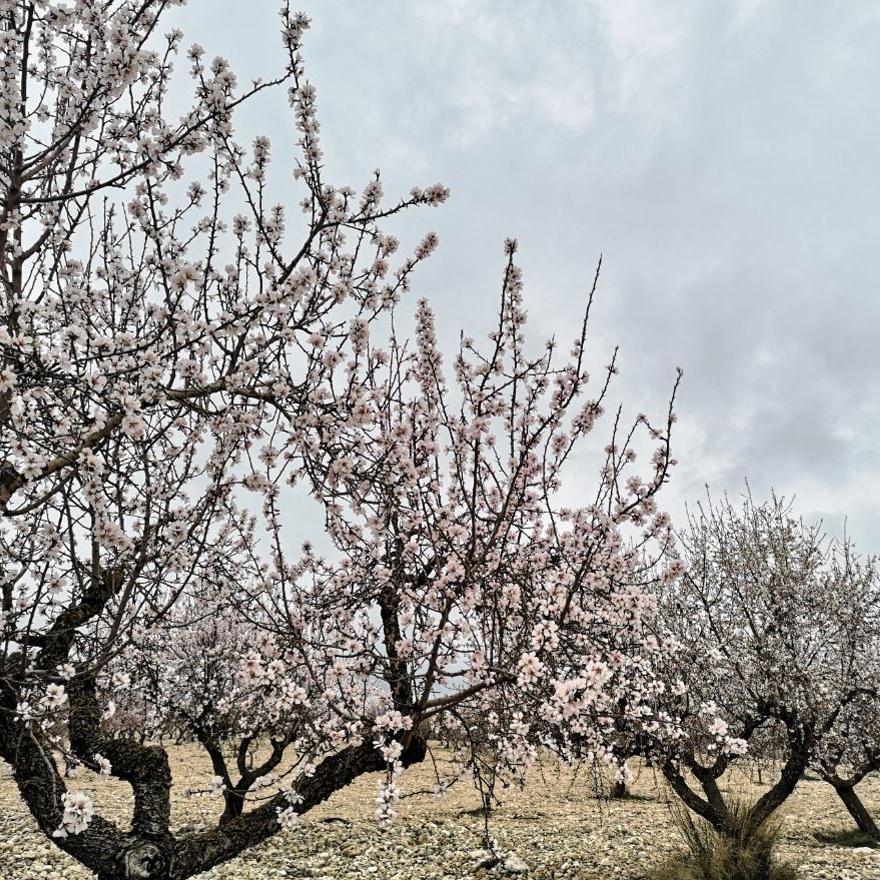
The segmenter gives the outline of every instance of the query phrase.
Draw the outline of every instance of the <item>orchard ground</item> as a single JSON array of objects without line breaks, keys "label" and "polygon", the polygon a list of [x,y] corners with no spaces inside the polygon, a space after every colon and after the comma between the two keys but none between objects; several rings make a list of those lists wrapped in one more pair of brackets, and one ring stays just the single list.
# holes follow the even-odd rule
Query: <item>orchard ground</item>
[{"label": "orchard ground", "polygon": [[[292,880],[296,878],[400,880],[519,876],[544,880],[648,880],[665,857],[681,846],[671,819],[662,782],[651,769],[636,767],[632,798],[618,802],[597,797],[588,775],[573,776],[550,763],[531,773],[524,791],[503,791],[490,827],[502,850],[517,857],[491,867],[480,867],[482,818],[479,814],[479,797],[469,781],[463,779],[439,799],[425,793],[406,798],[399,805],[399,817],[388,831],[378,828],[373,816],[377,777],[366,776],[302,818],[297,830],[284,832],[239,857],[200,876],[217,880]],[[798,866],[800,876],[809,880],[880,880],[880,849],[834,846],[818,842],[814,833],[833,833],[853,826],[829,785],[808,779],[802,782],[782,810],[783,830],[781,855]],[[0,779],[0,880],[26,880],[30,878],[84,880],[92,875],[40,835],[10,778]],[[205,785],[211,776],[210,766],[197,746],[182,745],[169,748],[175,781],[172,828],[180,832],[214,822],[222,807],[218,797],[185,797],[184,788]],[[85,790],[94,798],[96,811],[120,821],[130,814],[130,788],[119,782],[84,771],[69,786]],[[429,763],[408,769],[403,779],[405,790],[432,789],[434,781]],[[757,795],[763,789],[742,772],[727,782],[730,795]],[[870,778],[859,787],[867,807],[880,814],[880,779]],[[437,754],[442,768],[447,758],[442,752]]]}]

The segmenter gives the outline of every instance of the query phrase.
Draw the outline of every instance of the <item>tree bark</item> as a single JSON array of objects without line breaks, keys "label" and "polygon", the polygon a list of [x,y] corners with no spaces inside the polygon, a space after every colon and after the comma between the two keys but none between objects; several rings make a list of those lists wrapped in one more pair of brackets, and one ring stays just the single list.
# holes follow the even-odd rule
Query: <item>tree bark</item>
[{"label": "tree bark", "polygon": [[51,754],[24,725],[14,720],[10,707],[0,704],[0,756],[13,767],[13,777],[24,800],[42,832],[63,850],[105,880],[119,880],[112,854],[123,851],[131,843],[130,836],[123,833],[115,825],[97,816],[83,833],[62,838],[52,838],[52,834],[60,825],[63,812],[62,799],[67,789]]},{"label": "tree bark", "polygon": [[629,794],[626,782],[625,780],[615,780],[612,787],[611,796],[614,799],[625,799]]},{"label": "tree bark", "polygon": [[779,808],[792,793],[806,770],[809,760],[812,744],[809,740],[808,742],[792,743],[790,756],[783,767],[779,779],[755,804],[750,812],[748,820],[750,833],[755,831],[763,825],[775,810]]},{"label": "tree bark", "polygon": [[[68,723],[72,750],[89,766],[95,767],[95,752],[110,760],[114,774],[132,784],[136,800],[131,833],[126,833],[97,815],[84,832],[60,837],[53,836],[60,827],[63,814],[62,797],[68,792],[48,744],[35,726],[18,718],[15,710],[20,694],[15,680],[24,670],[25,658],[14,654],[0,669],[0,756],[13,767],[14,777],[22,797],[44,834],[97,875],[100,880],[165,880],[169,875],[174,845],[168,829],[171,776],[164,749],[143,748],[131,742],[106,738],[100,734],[100,711],[95,695],[94,677],[88,675],[66,683],[70,704]],[[40,641],[41,648],[35,666],[39,669],[51,669],[66,660],[78,628],[97,616],[122,583],[122,571],[110,570],[93,579],[77,604],[63,611]]]},{"label": "tree bark", "polygon": [[880,840],[880,832],[871,814],[866,808],[852,785],[834,785],[835,790],[847,809],[860,831],[876,840]]},{"label": "tree bark", "polygon": [[728,813],[727,805],[722,795],[715,776],[710,773],[698,778],[705,793],[707,800],[720,815],[726,816]]},{"label": "tree bark", "polygon": [[678,795],[688,808],[704,819],[717,831],[721,833],[725,832],[727,819],[726,810],[723,812],[696,793],[688,784],[677,765],[672,760],[665,760],[662,766],[662,772],[674,791]]}]

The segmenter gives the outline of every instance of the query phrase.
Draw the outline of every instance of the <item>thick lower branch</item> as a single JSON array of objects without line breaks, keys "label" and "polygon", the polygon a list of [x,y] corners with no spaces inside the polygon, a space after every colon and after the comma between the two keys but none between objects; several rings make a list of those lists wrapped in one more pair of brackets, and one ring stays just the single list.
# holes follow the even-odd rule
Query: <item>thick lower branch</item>
[{"label": "thick lower branch", "polygon": [[779,780],[757,801],[750,812],[748,820],[750,830],[757,830],[767,821],[775,810],[779,808],[792,793],[803,776],[808,764],[810,755],[810,747],[808,743],[800,742],[790,743],[791,753],[781,771]]},{"label": "thick lower branch", "polygon": [[[279,794],[259,807],[223,824],[215,830],[183,839],[176,844],[173,880],[183,880],[230,859],[254,845],[269,838],[279,831],[277,812],[289,805],[283,794]],[[301,815],[366,773],[382,771],[386,765],[381,755],[371,742],[366,741],[359,746],[347,748],[323,760],[311,777],[305,778],[297,791],[302,800],[294,807]],[[426,746],[423,740],[415,738],[403,753],[401,759],[405,767],[420,762],[426,756]]]},{"label": "thick lower branch", "polygon": [[101,714],[92,678],[73,680],[69,686],[70,711],[68,724],[71,748],[75,755],[87,765],[94,766],[95,755],[100,754],[111,762],[113,775],[128,782],[132,786],[134,797],[132,829],[137,835],[169,841],[171,773],[167,754],[161,746],[144,746],[134,741],[104,737],[100,731]]}]

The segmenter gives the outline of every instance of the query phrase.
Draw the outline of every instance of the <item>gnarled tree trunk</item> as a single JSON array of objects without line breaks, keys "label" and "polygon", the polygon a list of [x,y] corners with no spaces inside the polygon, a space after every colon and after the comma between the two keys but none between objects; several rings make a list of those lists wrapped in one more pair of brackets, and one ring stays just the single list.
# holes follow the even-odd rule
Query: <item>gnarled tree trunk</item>
[{"label": "gnarled tree trunk", "polygon": [[693,790],[675,762],[667,760],[662,767],[665,777],[675,792],[690,809],[709,823],[721,834],[743,841],[748,841],[792,793],[804,773],[809,761],[813,741],[811,732],[792,733],[790,741],[790,754],[781,771],[779,779],[756,801],[749,811],[734,824],[728,807],[719,789],[717,781],[728,766],[729,761],[722,757],[711,767],[704,767],[692,758],[687,761],[687,766],[699,781],[704,793],[703,797]]},{"label": "gnarled tree trunk", "polygon": [[[277,811],[290,805],[281,793],[257,808],[222,822],[213,830],[175,840],[170,832],[168,802],[170,779],[166,752],[159,747],[148,747],[136,755],[129,742],[116,741],[119,748],[111,749],[112,741],[101,745],[115,759],[114,774],[129,779],[135,791],[135,810],[130,834],[97,815],[84,832],[52,839],[58,846],[96,874],[99,880],[184,880],[234,857],[250,847],[274,835],[279,830]],[[6,705],[0,708],[0,755],[12,764],[21,795],[43,832],[49,836],[59,827],[63,813],[62,798],[67,789],[51,754],[33,733],[14,718]],[[367,772],[382,771],[386,765],[381,755],[369,740],[327,757],[297,790],[302,799],[294,808],[302,814]],[[422,760],[427,752],[424,740],[415,737],[400,758],[406,767]]]},{"label": "gnarled tree trunk", "polygon": [[[42,831],[66,852],[95,873],[99,880],[183,880],[230,859],[279,831],[277,812],[290,804],[281,793],[254,810],[242,813],[243,797],[229,810],[229,805],[216,829],[176,840],[170,830],[170,795],[172,780],[167,753],[162,746],[140,744],[132,740],[113,738],[103,734],[94,674],[82,673],[66,683],[69,702],[68,726],[71,750],[85,765],[97,769],[97,753],[110,761],[112,774],[130,784],[135,797],[130,833],[96,815],[84,832],[57,837],[52,835],[61,825],[66,787],[51,751],[37,727],[21,719],[16,710],[21,694],[16,682],[24,675],[26,661],[17,653],[0,666],[0,756],[11,765],[21,795]],[[385,770],[386,762],[368,735],[360,745],[348,747],[325,758],[297,789],[301,799],[294,809],[303,814],[364,773]],[[121,572],[106,572],[92,582],[79,603],[61,614],[41,641],[36,667],[49,670],[66,661],[77,629],[97,615],[122,584]],[[427,743],[411,732],[400,759],[405,767],[424,759]],[[273,758],[280,758],[273,745]]]}]

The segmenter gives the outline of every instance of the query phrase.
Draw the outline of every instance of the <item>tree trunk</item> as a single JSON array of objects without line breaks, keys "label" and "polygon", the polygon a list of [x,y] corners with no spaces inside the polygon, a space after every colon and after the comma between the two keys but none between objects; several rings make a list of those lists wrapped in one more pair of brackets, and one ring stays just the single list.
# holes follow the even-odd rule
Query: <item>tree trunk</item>
[{"label": "tree trunk", "polygon": [[615,780],[612,787],[611,797],[615,799],[625,799],[629,794],[626,781],[621,779],[622,780]]},{"label": "tree trunk", "polygon": [[662,771],[667,781],[686,806],[706,821],[719,833],[725,833],[727,826],[727,816],[726,809],[719,810],[718,805],[714,805],[699,795],[689,786],[687,781],[674,761],[667,759],[662,766]]},{"label": "tree trunk", "polygon": [[227,790],[223,792],[224,802],[224,810],[219,819],[219,824],[223,825],[237,818],[243,813],[244,805],[244,794],[236,791]]},{"label": "tree trunk", "polygon": [[197,726],[195,735],[210,757],[214,773],[223,783],[224,810],[218,822],[222,825],[237,818],[244,812],[246,794],[258,779],[275,769],[283,758],[285,750],[290,741],[290,736],[278,740],[272,740],[272,753],[259,767],[253,767],[253,761],[249,759],[250,747],[254,740],[252,735],[243,739],[238,749],[237,764],[240,776],[238,782],[233,782],[220,744],[206,731]]},{"label": "tree trunk", "polygon": [[698,777],[706,796],[707,800],[719,814],[726,817],[729,811],[725,801],[718,785],[717,777],[706,772],[702,777]]},{"label": "tree trunk", "polygon": [[880,831],[870,813],[865,807],[855,790],[854,786],[840,785],[835,785],[835,790],[847,809],[860,831],[876,840],[880,840]]},{"label": "tree trunk", "polygon": [[731,821],[730,813],[717,784],[717,768],[705,768],[691,758],[688,765],[701,784],[706,797],[701,797],[691,788],[675,763],[669,760],[665,762],[662,769],[665,777],[676,793],[690,809],[711,824],[714,829],[725,836],[747,841],[755,834],[791,794],[802,777],[808,762],[813,741],[809,732],[805,739],[802,733],[799,739],[792,738],[791,754],[781,770],[780,777],[755,803],[744,818],[742,828]]},{"label": "tree trunk", "polygon": [[[100,732],[100,709],[96,700],[94,676],[78,678],[66,683],[70,704],[68,723],[72,751],[89,766],[95,767],[95,752],[110,760],[114,774],[132,784],[135,804],[130,834],[97,815],[83,832],[56,837],[64,813],[63,796],[68,792],[49,745],[38,728],[17,718],[15,708],[21,694],[13,682],[24,670],[26,659],[14,654],[0,668],[0,756],[13,767],[14,778],[24,801],[44,834],[103,880],[168,880],[173,856],[173,840],[168,829],[171,776],[164,750],[154,747],[144,748],[131,741],[106,739]],[[62,612],[42,640],[43,646],[34,665],[39,669],[51,669],[66,660],[77,629],[98,615],[123,582],[121,572],[111,569],[93,580],[84,592],[80,602]]]},{"label": "tree trunk", "polygon": [[760,828],[785,801],[792,793],[805,772],[809,760],[812,741],[801,743],[792,743],[790,756],[782,768],[779,779],[755,804],[752,808],[747,819],[748,827],[744,830],[748,837]]}]

